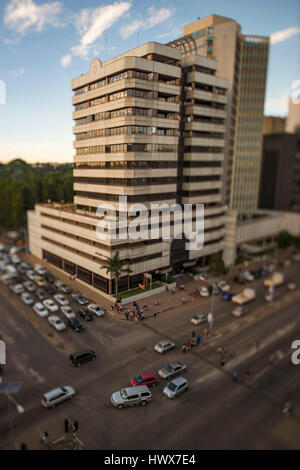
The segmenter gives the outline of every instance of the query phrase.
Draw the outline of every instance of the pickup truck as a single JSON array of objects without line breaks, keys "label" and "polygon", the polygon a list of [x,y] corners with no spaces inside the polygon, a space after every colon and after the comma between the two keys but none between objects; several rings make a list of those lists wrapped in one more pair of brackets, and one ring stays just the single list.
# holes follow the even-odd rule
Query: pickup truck
[{"label": "pickup truck", "polygon": [[232,297],[232,302],[241,305],[245,304],[255,299],[256,295],[256,291],[255,290],[250,288],[246,288],[240,293]]},{"label": "pickup truck", "polygon": [[264,286],[269,287],[276,287],[282,285],[284,281],[284,277],[282,273],[281,273],[275,272],[277,273],[272,274],[272,276],[264,281]]}]

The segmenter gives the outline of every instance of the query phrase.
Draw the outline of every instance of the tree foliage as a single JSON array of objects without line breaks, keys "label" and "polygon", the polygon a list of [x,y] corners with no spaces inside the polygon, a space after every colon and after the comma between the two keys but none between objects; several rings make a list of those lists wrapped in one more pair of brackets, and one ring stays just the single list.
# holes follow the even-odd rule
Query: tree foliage
[{"label": "tree foliage", "polygon": [[6,164],[0,164],[0,227],[7,229],[17,229],[23,226],[26,221],[26,211],[34,208],[34,204],[46,202],[49,200],[58,202],[62,201],[69,202],[73,202],[73,177],[72,172],[73,168],[73,164],[50,164],[52,163],[31,165],[20,159],[16,159]]},{"label": "tree foliage", "polygon": [[224,262],[221,254],[220,253],[216,253],[212,255],[211,256],[209,262],[209,272],[212,274],[218,275],[222,275],[226,274],[226,270]]},{"label": "tree foliage", "polygon": [[125,273],[129,274],[132,271],[128,268],[124,268],[124,266],[129,262],[125,260],[121,260],[120,257],[119,252],[116,252],[114,256],[112,258],[108,257],[106,259],[107,265],[103,265],[102,267],[106,269],[107,274],[109,273],[113,274],[115,278],[116,294],[118,293],[118,282],[122,274]]}]

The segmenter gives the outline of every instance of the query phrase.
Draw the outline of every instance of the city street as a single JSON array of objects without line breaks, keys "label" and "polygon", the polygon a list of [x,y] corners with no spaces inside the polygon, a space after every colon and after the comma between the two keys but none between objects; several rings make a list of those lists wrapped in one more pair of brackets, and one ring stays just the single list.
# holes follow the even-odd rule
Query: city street
[{"label": "city street", "polygon": [[[7,344],[8,352],[4,376],[5,381],[21,380],[23,388],[13,397],[26,411],[20,415],[4,396],[0,396],[0,448],[17,448],[25,441],[29,448],[41,449],[39,432],[49,431],[50,441],[63,436],[63,422],[65,418],[80,421],[78,436],[88,449],[300,449],[300,419],[299,370],[291,361],[291,345],[294,339],[300,339],[300,291],[288,292],[286,285],[279,288],[280,299],[268,305],[264,299],[266,290],[261,279],[248,285],[257,289],[257,299],[249,305],[250,314],[240,319],[232,317],[233,304],[215,296],[215,320],[212,337],[183,355],[180,348],[191,336],[193,330],[202,334],[205,326],[193,326],[189,319],[196,313],[209,313],[212,298],[199,298],[194,303],[180,306],[137,324],[107,314],[102,318],[95,318],[93,322],[85,322],[86,330],[80,334],[70,329],[61,333],[55,332],[46,320],[39,317],[5,286],[0,285],[0,304],[1,332]],[[160,379],[157,387],[151,390],[154,399],[147,406],[116,410],[110,403],[111,394],[130,384],[128,379],[140,372],[156,372],[163,366],[178,359],[187,365],[187,371],[182,375],[190,382],[188,391],[172,402],[161,393],[166,381]],[[42,408],[40,401],[43,393],[62,385],[71,385],[78,391],[73,400],[49,410]],[[73,369],[68,360],[69,353],[83,348],[91,348],[97,352],[97,360]],[[161,356],[152,348],[160,339],[171,339],[176,345],[176,349]],[[283,269],[287,279],[300,283],[299,263],[294,262],[291,267]],[[217,347],[228,346],[228,356],[225,366],[221,367]],[[283,415],[282,408],[285,401],[291,401],[295,410],[291,417]],[[231,290],[238,293],[245,287],[235,284]],[[232,375],[236,370],[239,379],[234,383]]]}]

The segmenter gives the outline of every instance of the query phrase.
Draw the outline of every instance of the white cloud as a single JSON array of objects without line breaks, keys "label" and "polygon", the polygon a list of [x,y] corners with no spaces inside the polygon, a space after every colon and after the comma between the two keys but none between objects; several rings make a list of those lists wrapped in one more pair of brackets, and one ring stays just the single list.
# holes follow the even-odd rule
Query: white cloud
[{"label": "white cloud", "polygon": [[61,65],[65,68],[69,66],[72,60],[72,58],[71,54],[66,54],[66,55],[62,57],[60,63],[61,61]]},{"label": "white cloud", "polygon": [[147,19],[137,18],[130,23],[123,26],[120,31],[123,38],[125,39],[129,37],[133,34],[139,29],[148,29],[168,19],[173,15],[174,11],[166,8],[163,8],[156,10],[153,6],[147,9]]},{"label": "white cloud", "polygon": [[266,101],[265,108],[265,115],[272,116],[286,116],[288,112],[288,108],[289,96],[290,90],[282,92],[278,98],[272,98]]},{"label": "white cloud", "polygon": [[24,67],[19,67],[18,69],[10,70],[9,73],[12,77],[16,77],[24,75],[25,71]]},{"label": "white cloud", "polygon": [[125,2],[116,3],[93,9],[85,9],[80,12],[75,22],[77,28],[81,35],[80,44],[71,48],[72,54],[81,56],[83,58],[87,58],[89,54],[91,47],[95,42],[96,40],[100,38],[104,31],[108,29],[124,14],[132,7],[130,1],[123,1]]},{"label": "white cloud", "polygon": [[5,8],[4,19],[3,18],[4,24],[7,28],[20,35],[24,35],[29,29],[39,31],[43,30],[46,25],[50,25],[56,27],[61,26],[58,20],[58,16],[61,11],[62,4],[57,1],[48,3],[44,3],[40,5],[36,4],[33,0],[11,0]]},{"label": "white cloud", "polygon": [[283,42],[295,35],[300,34],[300,27],[290,27],[285,29],[271,34],[270,37],[270,43],[273,44]]}]

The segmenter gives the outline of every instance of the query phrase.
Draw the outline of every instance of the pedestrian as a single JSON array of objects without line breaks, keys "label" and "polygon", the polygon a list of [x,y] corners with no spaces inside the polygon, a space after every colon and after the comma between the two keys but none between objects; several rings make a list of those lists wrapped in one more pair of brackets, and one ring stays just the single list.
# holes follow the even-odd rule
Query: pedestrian
[{"label": "pedestrian", "polygon": [[186,343],[187,350],[189,350],[191,346],[191,343],[189,339]]},{"label": "pedestrian", "polygon": [[46,432],[45,431],[43,437],[42,435],[41,443],[46,446],[49,444],[49,434]]},{"label": "pedestrian", "polygon": [[224,357],[221,357],[220,361],[220,365],[222,368],[225,364],[225,360]]},{"label": "pedestrian", "polygon": [[176,294],[175,293],[175,288],[173,287],[171,291],[172,295]]},{"label": "pedestrian", "polygon": [[192,347],[196,346],[196,338],[194,337],[192,337],[191,346]]},{"label": "pedestrian", "polygon": [[201,341],[201,337],[199,334],[196,339],[196,344],[199,345]]},{"label": "pedestrian", "polygon": [[192,338],[195,338],[196,334],[195,335],[195,331],[192,331]]},{"label": "pedestrian", "polygon": [[138,322],[138,314],[135,315],[135,321],[137,325]]},{"label": "pedestrian", "polygon": [[184,305],[186,303],[186,299],[184,298],[182,298],[182,304]]},{"label": "pedestrian", "polygon": [[185,353],[186,351],[186,346],[184,343],[182,346],[182,353]]},{"label": "pedestrian", "polygon": [[157,311],[155,310],[154,309],[153,314],[153,315],[155,319],[157,315]]},{"label": "pedestrian", "polygon": [[248,376],[252,375],[251,374],[251,372],[250,368],[247,368],[246,372],[244,373]]},{"label": "pedestrian", "polygon": [[238,378],[238,374],[237,371],[234,371],[232,375],[234,383],[235,382],[236,382]]},{"label": "pedestrian", "polygon": [[144,320],[144,314],[142,310],[141,313],[141,320]]},{"label": "pedestrian", "polygon": [[129,313],[127,309],[125,312],[126,318],[127,321],[128,319]]},{"label": "pedestrian", "polygon": [[78,450],[78,444],[76,441],[73,446],[73,450]]},{"label": "pedestrian", "polygon": [[110,308],[112,310],[114,310],[114,306],[111,305]]},{"label": "pedestrian", "polygon": [[74,421],[73,424],[73,431],[74,433],[78,430],[79,426],[79,422],[78,421]]},{"label": "pedestrian", "polygon": [[69,422],[67,418],[65,418],[64,423],[64,432],[67,433],[69,432]]}]

